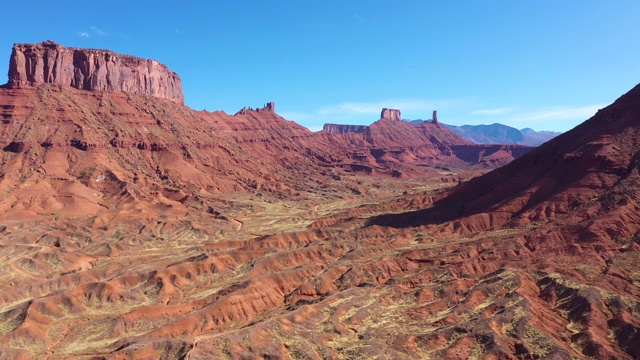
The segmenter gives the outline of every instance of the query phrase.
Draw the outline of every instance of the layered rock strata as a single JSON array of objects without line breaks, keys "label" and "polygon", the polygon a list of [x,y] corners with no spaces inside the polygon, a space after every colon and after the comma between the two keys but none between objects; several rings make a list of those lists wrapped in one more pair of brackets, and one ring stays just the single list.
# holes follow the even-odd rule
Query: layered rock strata
[{"label": "layered rock strata", "polygon": [[[437,121],[437,111],[432,112],[434,121],[415,125],[405,121],[395,121],[401,119],[400,110],[383,108],[381,112],[381,119],[370,126],[362,125],[327,124],[322,127],[324,132],[335,135],[360,134],[365,142],[359,152],[354,152],[352,158],[360,160],[368,156],[365,154],[370,152],[375,159],[376,165],[390,160],[388,156],[395,157],[401,162],[411,162],[407,156],[408,152],[426,163],[437,164],[440,158],[447,160],[440,164],[448,168],[455,167],[457,159],[462,160],[466,167],[470,165],[482,168],[492,168],[504,165],[534,149],[530,146],[507,144],[473,144],[444,126]],[[352,146],[357,143],[357,137],[351,136]]]},{"label": "layered rock strata", "polygon": [[68,85],[78,89],[97,91],[119,91],[136,94],[147,95],[170,100],[180,104],[184,104],[184,97],[179,76],[164,65],[154,60],[148,60],[126,55],[121,55],[108,50],[73,48],[67,48],[49,40],[38,44],[14,44],[10,61],[8,86],[13,88],[48,83]]},{"label": "layered rock strata", "polygon": [[359,133],[365,132],[370,126],[364,125],[356,125],[334,124],[330,124],[328,123],[323,125],[323,131],[333,134]]}]

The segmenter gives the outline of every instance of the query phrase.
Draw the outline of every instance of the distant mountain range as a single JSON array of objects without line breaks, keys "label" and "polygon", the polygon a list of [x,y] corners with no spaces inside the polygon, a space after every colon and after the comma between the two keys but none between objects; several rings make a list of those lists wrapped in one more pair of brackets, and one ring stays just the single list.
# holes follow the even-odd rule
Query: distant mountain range
[{"label": "distant mountain range", "polygon": [[[457,126],[444,124],[455,133],[474,143],[483,144],[518,144],[532,146],[538,146],[561,134],[560,132],[544,131],[536,131],[530,128],[525,128],[520,130],[503,124],[494,123],[490,125],[467,125]],[[427,120],[407,120],[411,123],[416,124],[421,124]]]}]

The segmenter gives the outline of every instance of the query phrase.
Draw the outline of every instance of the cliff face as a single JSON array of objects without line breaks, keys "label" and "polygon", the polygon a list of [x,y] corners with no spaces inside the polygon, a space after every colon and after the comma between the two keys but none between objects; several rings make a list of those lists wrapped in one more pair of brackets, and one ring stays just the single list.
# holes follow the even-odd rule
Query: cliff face
[{"label": "cliff face", "polygon": [[381,119],[385,119],[401,121],[401,114],[400,110],[395,109],[383,108],[381,112]]},{"label": "cliff face", "polygon": [[323,125],[323,130],[329,133],[334,134],[358,133],[363,133],[370,127],[366,125],[355,125],[333,124],[328,123]]},{"label": "cliff face", "polygon": [[38,44],[14,44],[10,61],[8,86],[13,87],[19,87],[45,83],[68,85],[80,89],[98,91],[120,91],[163,98],[182,104],[184,99],[180,77],[165,66],[154,60],[148,60],[126,55],[122,55],[106,50],[71,48],[64,47],[52,41],[46,41]]}]

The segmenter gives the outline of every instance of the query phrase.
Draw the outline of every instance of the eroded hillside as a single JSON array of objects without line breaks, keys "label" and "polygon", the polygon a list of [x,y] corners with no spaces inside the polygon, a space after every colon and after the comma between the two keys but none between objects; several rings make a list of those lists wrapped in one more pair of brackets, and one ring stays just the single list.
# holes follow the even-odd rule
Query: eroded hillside
[{"label": "eroded hillside", "polygon": [[[358,131],[312,132],[277,115],[273,102],[260,109],[245,108],[237,113],[195,111],[168,99],[118,90],[90,91],[56,83],[19,83],[0,88],[0,343],[0,357],[17,359],[186,358],[341,359],[364,358],[537,359],[640,358],[640,251],[637,195],[640,104],[637,87],[579,127],[536,149],[491,145],[475,147],[438,124],[413,125],[402,121],[398,110],[384,109],[380,120]],[[517,161],[481,176],[487,170],[521,156]]]}]

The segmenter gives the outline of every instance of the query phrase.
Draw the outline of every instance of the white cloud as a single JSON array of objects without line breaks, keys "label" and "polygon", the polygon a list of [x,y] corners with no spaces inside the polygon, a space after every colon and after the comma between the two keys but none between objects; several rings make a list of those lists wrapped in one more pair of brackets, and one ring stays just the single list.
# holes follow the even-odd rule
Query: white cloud
[{"label": "white cloud", "polygon": [[516,109],[512,107],[503,107],[505,108],[488,109],[484,109],[473,111],[469,114],[476,115],[498,115],[505,114],[511,112],[512,112]]},{"label": "white cloud", "polygon": [[288,120],[296,122],[296,123],[305,127],[311,131],[316,132],[322,130],[325,122],[323,118],[317,114],[312,113],[292,112],[283,112],[277,114]]},{"label": "white cloud", "polygon": [[133,40],[128,35],[121,33],[115,33],[115,35],[116,35],[127,40]]},{"label": "white cloud", "polygon": [[402,112],[429,111],[436,109],[450,107],[460,103],[462,100],[448,99],[438,99],[434,100],[418,99],[391,99],[382,101],[370,102],[349,102],[336,105],[326,106],[317,111],[321,115],[343,114],[350,115],[372,115],[379,114],[382,108],[392,108],[401,110]]},{"label": "white cloud", "polygon": [[521,121],[533,121],[556,120],[578,119],[585,120],[591,117],[600,109],[606,106],[606,104],[595,104],[579,107],[558,107],[542,108],[527,112],[514,115],[514,120]]},{"label": "white cloud", "polygon": [[317,109],[309,109],[309,111],[288,111],[278,112],[278,114],[288,120],[292,120],[301,125],[306,127],[312,131],[320,131],[325,123],[361,125],[368,125],[380,118],[381,108],[390,108],[399,109],[405,118],[411,119],[424,118],[430,118],[433,110],[451,110],[469,103],[470,99],[461,98],[459,99],[395,99],[371,102],[348,102],[324,106]]},{"label": "white cloud", "polygon": [[297,112],[282,112],[284,113],[279,113],[279,115],[288,120],[292,120],[299,123],[300,121],[304,121],[317,120],[318,116],[314,114],[305,113]]},{"label": "white cloud", "polygon": [[90,29],[96,33],[101,36],[108,36],[109,34],[109,33],[95,26],[91,26]]},{"label": "white cloud", "polygon": [[357,14],[353,14],[355,15],[353,17],[359,22],[363,22],[365,21],[363,17]]},{"label": "white cloud", "polygon": [[474,98],[442,99],[393,99],[370,102],[347,102],[324,106],[314,110],[304,111],[293,111],[278,113],[283,117],[304,126],[313,131],[319,131],[325,123],[367,125],[378,119],[382,108],[393,108],[401,110],[404,119],[426,119],[430,118],[432,110],[443,110],[441,119],[445,124],[460,125],[479,124],[486,123],[487,117],[481,117],[477,115],[493,116],[492,121],[519,128],[530,127],[539,130],[566,131],[591,117],[597,110],[606,106],[606,104],[596,104],[581,106],[563,106],[532,108],[516,107],[488,108],[472,111],[473,107],[478,109],[477,102]]},{"label": "white cloud", "polygon": [[90,37],[89,33],[85,32],[79,32],[79,35],[82,37]]},{"label": "white cloud", "polygon": [[180,35],[184,33],[184,32],[178,29],[175,29],[176,34]]}]

